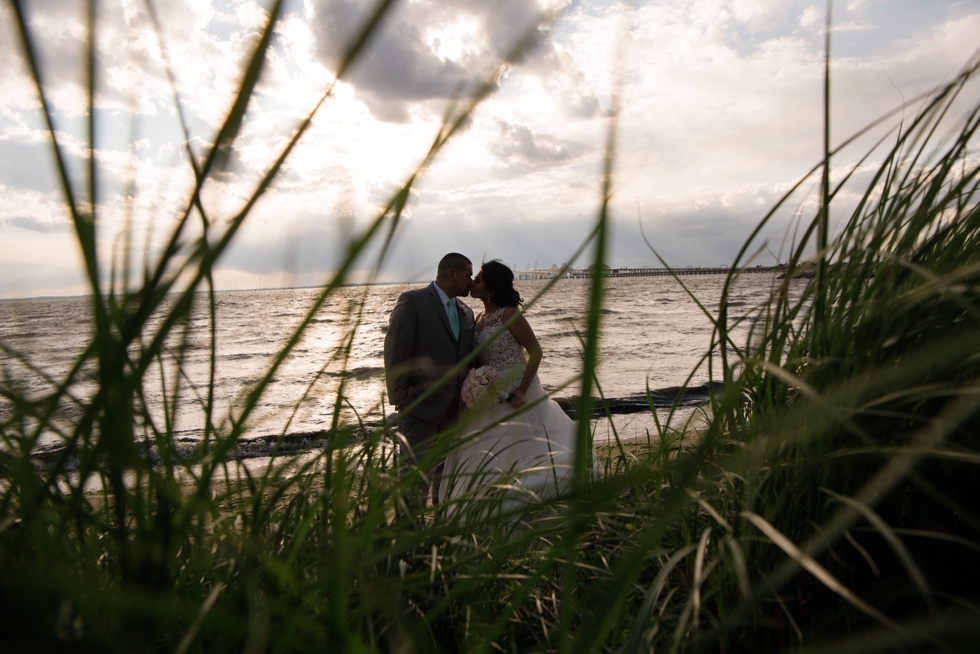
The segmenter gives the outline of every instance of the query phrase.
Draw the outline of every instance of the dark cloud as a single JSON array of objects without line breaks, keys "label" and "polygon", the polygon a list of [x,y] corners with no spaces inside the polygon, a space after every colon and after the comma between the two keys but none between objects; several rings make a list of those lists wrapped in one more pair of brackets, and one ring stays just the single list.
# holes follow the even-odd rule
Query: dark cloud
[{"label": "dark cloud", "polygon": [[[522,0],[494,3],[481,0],[445,0],[440,2],[403,3],[390,12],[346,77],[376,118],[389,122],[406,122],[409,118],[409,105],[432,100],[446,100],[454,96],[472,80],[487,73],[492,65],[506,57],[525,33],[540,23],[541,18],[533,3]],[[323,0],[314,10],[313,30],[317,37],[316,54],[327,67],[335,70],[352,37],[368,17],[375,3],[364,0]],[[424,30],[448,27],[462,18],[476,20],[481,27],[478,42],[474,43],[481,52],[466,55],[460,62],[441,58],[436,53],[436,41],[428,41]],[[539,57],[543,47],[539,44],[534,56]]]},{"label": "dark cloud", "polygon": [[11,218],[5,219],[7,223],[18,228],[41,233],[52,233],[64,231],[68,228],[66,223],[54,223],[27,216],[16,216]]},{"label": "dark cloud", "polygon": [[[347,80],[354,85],[359,95],[378,119],[390,122],[404,122],[408,120],[407,103],[451,97],[465,79],[466,74],[460,63],[439,59],[419,29],[418,15],[403,11],[392,10],[348,75]],[[351,0],[333,0],[319,4],[315,11],[314,32],[317,36],[316,54],[331,68],[336,68],[352,37],[367,18],[368,12],[373,4]]]},{"label": "dark cloud", "polygon": [[588,119],[595,117],[599,110],[600,105],[597,96],[593,93],[582,95],[568,94],[565,105],[568,114],[574,117]]},{"label": "dark cloud", "polygon": [[503,161],[535,165],[558,162],[569,159],[571,154],[567,146],[544,137],[537,136],[526,126],[514,125],[498,120],[500,136],[490,147],[492,153]]},{"label": "dark cloud", "polygon": [[[540,26],[545,17],[538,11],[535,3],[529,0],[499,0],[495,3],[484,0],[453,0],[446,5],[453,6],[462,11],[479,18],[483,24],[485,37],[493,57],[501,59],[509,55],[515,46],[527,32]],[[546,32],[538,32],[539,40],[535,47],[527,54],[529,59],[539,59],[543,55],[551,52],[551,43]]]}]

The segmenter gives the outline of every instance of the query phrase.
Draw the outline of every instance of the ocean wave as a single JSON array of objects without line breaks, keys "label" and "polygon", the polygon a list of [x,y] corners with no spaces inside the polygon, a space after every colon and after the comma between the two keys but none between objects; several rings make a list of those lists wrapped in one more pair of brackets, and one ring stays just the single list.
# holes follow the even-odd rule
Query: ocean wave
[{"label": "ocean wave", "polygon": [[577,330],[566,330],[564,331],[550,332],[546,333],[541,336],[542,340],[549,340],[572,337],[576,337],[580,332]]},{"label": "ocean wave", "polygon": [[267,358],[273,355],[271,353],[261,352],[253,352],[251,353],[240,353],[224,355],[219,355],[218,359],[222,361],[233,361],[248,360],[258,358]]}]

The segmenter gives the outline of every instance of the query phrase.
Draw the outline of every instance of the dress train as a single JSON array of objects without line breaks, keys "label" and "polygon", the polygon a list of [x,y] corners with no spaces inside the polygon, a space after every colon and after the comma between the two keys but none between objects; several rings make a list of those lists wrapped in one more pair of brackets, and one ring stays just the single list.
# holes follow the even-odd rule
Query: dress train
[{"label": "dress train", "polygon": [[536,376],[525,396],[526,405],[517,411],[504,402],[477,413],[468,412],[461,418],[466,432],[460,443],[447,457],[440,492],[440,503],[452,502],[465,498],[473,509],[498,509],[505,512],[527,503],[535,503],[567,492],[573,469],[577,426],[544,391]]}]

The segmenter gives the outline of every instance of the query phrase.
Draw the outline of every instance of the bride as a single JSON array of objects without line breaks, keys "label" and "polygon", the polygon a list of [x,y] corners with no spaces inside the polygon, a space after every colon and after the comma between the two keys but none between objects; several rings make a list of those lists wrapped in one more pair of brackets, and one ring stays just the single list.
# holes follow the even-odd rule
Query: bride
[{"label": "bride", "polygon": [[[462,497],[490,499],[492,489],[504,493],[502,506],[510,507],[562,493],[570,481],[576,432],[576,425],[544,391],[536,373],[542,358],[542,350],[528,322],[517,307],[524,302],[513,286],[514,273],[497,259],[483,264],[472,285],[471,296],[483,301],[485,311],[477,318],[475,338],[477,348],[487,344],[479,356],[480,366],[492,366],[498,374],[497,390],[508,399],[490,407],[479,407],[464,414],[462,421],[466,435],[446,459],[439,503]],[[505,331],[500,329],[518,314]]]}]

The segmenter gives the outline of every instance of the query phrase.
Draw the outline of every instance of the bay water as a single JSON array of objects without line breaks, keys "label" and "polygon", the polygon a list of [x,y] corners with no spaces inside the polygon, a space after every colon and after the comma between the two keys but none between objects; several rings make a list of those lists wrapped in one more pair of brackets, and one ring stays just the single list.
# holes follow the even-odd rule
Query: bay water
[{"label": "bay water", "polygon": [[[384,402],[383,346],[389,315],[400,293],[420,285],[351,286],[340,289],[317,311],[296,347],[273,374],[271,382],[246,421],[248,435],[314,434],[331,426],[336,411],[341,422],[379,424],[393,409]],[[691,416],[693,406],[705,397],[708,374],[706,360],[713,324],[677,281],[669,277],[606,278],[601,323],[599,382],[605,399],[639,398],[646,392],[690,386],[674,424]],[[278,352],[303,320],[320,288],[220,292],[215,295],[217,320],[213,394],[213,421],[219,425],[240,419],[245,396],[268,371]],[[65,378],[93,335],[88,297],[0,301],[0,366],[4,385],[33,398],[43,397]],[[169,412],[177,438],[192,440],[202,436],[211,367],[210,321],[206,295],[201,293],[186,326],[187,345],[180,365],[175,364],[185,326],[170,335],[161,364],[154,364],[144,379],[143,400],[149,420],[162,427]],[[539,298],[548,281],[519,281],[514,284],[528,304],[527,317],[543,348],[544,357],[539,374],[545,388],[567,397],[579,395],[582,343],[591,279],[562,279]],[[752,311],[767,300],[774,277],[772,273],[742,275],[730,296],[729,320],[736,343],[743,344],[748,336]],[[652,414],[648,411],[595,421],[596,440],[611,438],[615,426],[621,438],[645,438],[648,430],[654,433]],[[684,282],[709,313],[716,316],[724,275],[682,276]],[[82,399],[96,389],[94,363],[83,368],[71,394]],[[62,430],[68,431],[81,410],[69,399],[64,402]],[[0,398],[0,419],[10,414],[10,403]],[[58,435],[48,434],[41,445],[57,447]],[[464,298],[478,315],[483,308],[479,300]],[[154,334],[160,319],[152,319],[145,335]],[[343,403],[337,403],[337,391],[343,378]],[[666,405],[661,401],[658,415],[666,419]],[[139,424],[139,429],[149,435],[149,424]]]}]

